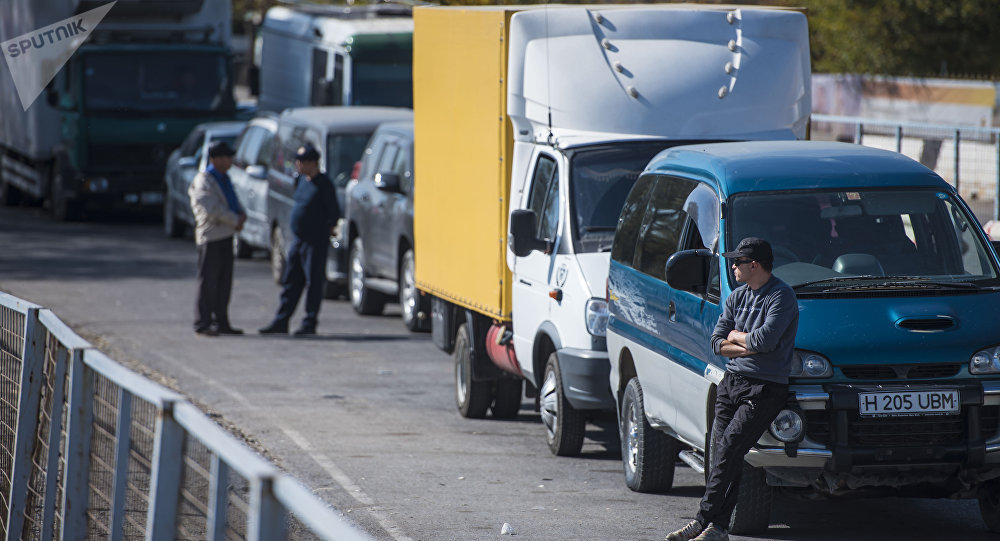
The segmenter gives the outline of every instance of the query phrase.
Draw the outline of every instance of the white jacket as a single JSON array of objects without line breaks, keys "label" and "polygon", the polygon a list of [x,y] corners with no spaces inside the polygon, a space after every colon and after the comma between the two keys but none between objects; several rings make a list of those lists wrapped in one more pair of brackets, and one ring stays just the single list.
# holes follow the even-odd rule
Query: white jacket
[{"label": "white jacket", "polygon": [[231,237],[236,233],[236,227],[239,222],[239,215],[230,209],[222,189],[212,175],[205,170],[197,174],[188,189],[188,193],[195,220],[195,240],[198,245]]}]

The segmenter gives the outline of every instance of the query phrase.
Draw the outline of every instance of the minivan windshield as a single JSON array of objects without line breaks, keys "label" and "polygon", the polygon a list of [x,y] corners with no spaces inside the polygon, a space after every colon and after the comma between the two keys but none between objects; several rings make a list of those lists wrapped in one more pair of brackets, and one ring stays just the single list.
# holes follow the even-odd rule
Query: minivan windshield
[{"label": "minivan windshield", "polygon": [[619,143],[612,146],[597,146],[573,151],[570,161],[570,209],[574,231],[574,245],[576,254],[610,250],[619,216],[628,194],[647,164],[658,152],[671,145],[682,144],[677,142],[670,143],[662,141],[647,142]]},{"label": "minivan windshield", "polygon": [[[771,243],[774,255],[773,273],[796,289],[796,293],[843,291],[864,291],[920,288],[953,291],[966,291],[1000,285],[997,269],[978,230],[977,223],[950,193],[931,189],[850,189],[852,190],[738,194],[732,198],[727,222],[729,245],[751,236],[766,239]],[[736,285],[730,267],[730,284]]]}]

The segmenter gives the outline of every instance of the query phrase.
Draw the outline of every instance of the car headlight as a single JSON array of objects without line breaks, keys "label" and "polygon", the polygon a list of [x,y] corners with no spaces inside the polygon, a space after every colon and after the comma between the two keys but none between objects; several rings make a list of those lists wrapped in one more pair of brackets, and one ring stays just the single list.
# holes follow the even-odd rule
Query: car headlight
[{"label": "car headlight", "polygon": [[970,373],[975,374],[993,374],[1000,373],[1000,346],[994,346],[977,352],[972,356],[969,366]]},{"label": "car headlight", "polygon": [[796,350],[793,356],[791,371],[790,376],[796,378],[824,378],[832,376],[832,365],[829,360],[818,354],[810,352]]},{"label": "car headlight", "polygon": [[792,409],[784,409],[778,413],[770,427],[770,431],[773,436],[779,440],[786,443],[793,443],[801,441],[804,436],[804,421],[801,414],[797,411]]},{"label": "car headlight", "polygon": [[588,332],[595,336],[606,336],[609,315],[607,302],[603,299],[593,298],[588,301],[586,305],[585,314],[586,323]]}]

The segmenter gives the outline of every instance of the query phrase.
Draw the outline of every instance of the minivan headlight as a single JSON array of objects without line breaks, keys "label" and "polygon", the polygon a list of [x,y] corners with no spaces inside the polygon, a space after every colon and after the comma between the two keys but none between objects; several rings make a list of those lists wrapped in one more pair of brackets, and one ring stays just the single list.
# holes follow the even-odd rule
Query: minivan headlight
[{"label": "minivan headlight", "polygon": [[585,315],[586,323],[588,332],[595,336],[606,336],[607,327],[609,318],[608,305],[604,299],[592,298],[586,303]]},{"label": "minivan headlight", "polygon": [[812,352],[795,350],[793,357],[790,377],[799,378],[824,378],[832,376],[832,364],[823,356]]},{"label": "minivan headlight", "polygon": [[1000,373],[1000,346],[996,346],[984,349],[977,352],[973,355],[970,361],[969,368],[970,373],[975,374],[995,374]]}]

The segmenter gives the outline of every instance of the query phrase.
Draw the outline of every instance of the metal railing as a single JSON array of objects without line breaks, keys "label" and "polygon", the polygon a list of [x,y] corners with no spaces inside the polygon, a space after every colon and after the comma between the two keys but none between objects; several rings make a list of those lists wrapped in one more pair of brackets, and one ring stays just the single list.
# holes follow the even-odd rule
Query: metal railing
[{"label": "metal railing", "polygon": [[263,540],[312,539],[357,541],[372,540],[300,484],[258,456],[179,395],[121,366],[83,340],[47,309],[0,292],[0,521],[4,539],[76,540],[105,538],[110,540],[231,539]]},{"label": "metal railing", "polygon": [[981,223],[1000,218],[1000,128],[982,128],[970,126],[947,125],[901,122],[858,117],[812,114],[811,119],[811,139],[835,139],[898,152],[910,157],[931,169],[955,187],[973,210]]}]

